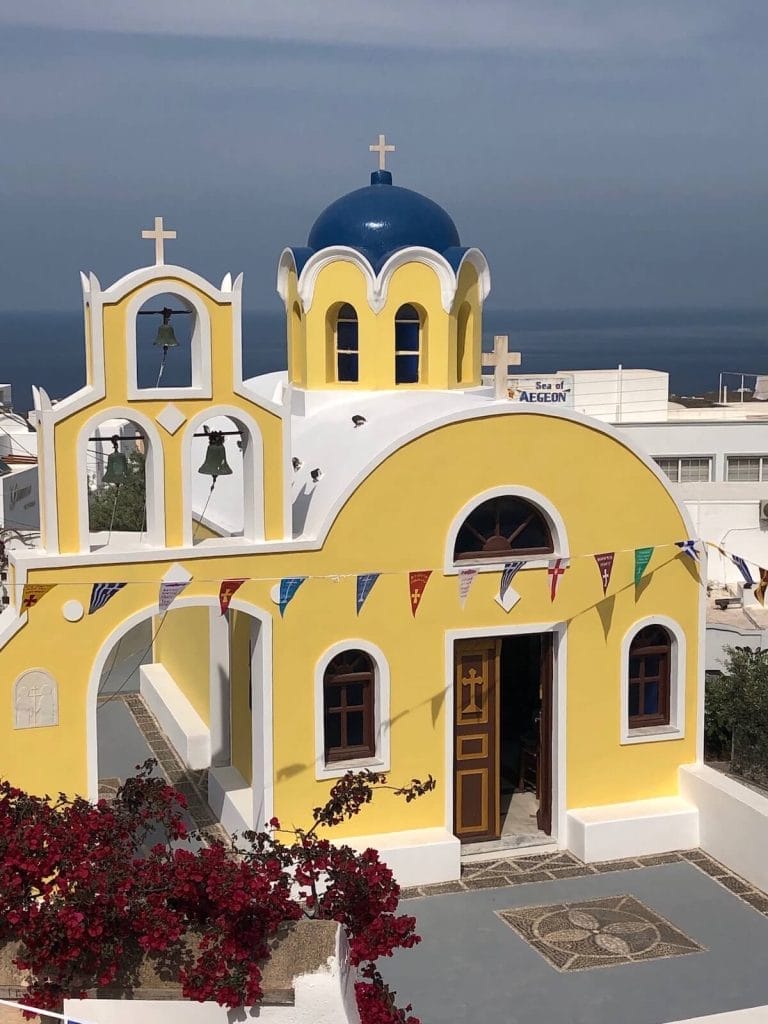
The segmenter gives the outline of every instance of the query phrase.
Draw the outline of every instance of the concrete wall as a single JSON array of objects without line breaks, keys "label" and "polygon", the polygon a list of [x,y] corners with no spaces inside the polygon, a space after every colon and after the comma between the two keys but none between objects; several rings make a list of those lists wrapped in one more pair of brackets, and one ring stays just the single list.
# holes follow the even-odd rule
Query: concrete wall
[{"label": "concrete wall", "polygon": [[763,891],[768,891],[768,797],[704,765],[693,765],[680,768],[680,788],[682,796],[697,807],[699,812],[699,844],[706,852]]}]

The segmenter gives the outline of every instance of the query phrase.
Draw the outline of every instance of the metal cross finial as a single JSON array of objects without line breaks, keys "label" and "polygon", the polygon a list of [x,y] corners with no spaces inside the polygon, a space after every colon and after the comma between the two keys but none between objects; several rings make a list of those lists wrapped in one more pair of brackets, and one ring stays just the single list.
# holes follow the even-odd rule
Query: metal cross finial
[{"label": "metal cross finial", "polygon": [[154,223],[155,225],[154,230],[142,230],[142,239],[155,239],[155,261],[156,265],[164,265],[164,239],[175,239],[177,235],[176,231],[164,230],[163,217],[155,217]]},{"label": "metal cross finial", "polygon": [[494,383],[495,399],[508,397],[508,370],[510,366],[519,366],[521,362],[521,357],[520,353],[509,351],[508,336],[494,336],[494,348],[493,353],[483,353],[483,367],[494,367]]},{"label": "metal cross finial", "polygon": [[385,135],[383,134],[379,134],[378,139],[378,144],[373,144],[369,146],[369,152],[377,152],[379,155],[379,170],[386,170],[386,154],[389,152],[394,152],[396,148],[394,145],[386,144]]}]

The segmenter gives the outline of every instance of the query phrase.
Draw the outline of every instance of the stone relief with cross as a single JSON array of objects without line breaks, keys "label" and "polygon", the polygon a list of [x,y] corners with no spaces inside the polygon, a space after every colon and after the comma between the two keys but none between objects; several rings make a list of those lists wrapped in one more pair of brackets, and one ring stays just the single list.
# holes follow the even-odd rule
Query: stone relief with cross
[{"label": "stone relief with cross", "polygon": [[58,725],[58,686],[56,680],[43,670],[36,669],[28,671],[18,678],[14,686],[14,728],[21,729],[53,726]]}]

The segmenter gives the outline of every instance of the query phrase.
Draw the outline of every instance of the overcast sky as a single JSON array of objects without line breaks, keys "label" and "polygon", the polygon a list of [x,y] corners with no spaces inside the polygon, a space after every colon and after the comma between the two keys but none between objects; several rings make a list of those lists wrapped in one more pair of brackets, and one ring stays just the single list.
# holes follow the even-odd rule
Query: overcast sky
[{"label": "overcast sky", "polygon": [[104,286],[129,269],[151,261],[151,245],[138,237],[158,213],[180,234],[167,255],[217,281],[226,271],[245,272],[245,302],[249,308],[278,308],[274,288],[277,257],[286,244],[302,244],[315,217],[333,198],[366,183],[373,161],[367,146],[384,131],[398,147],[390,162],[396,182],[426,193],[449,209],[465,244],[481,246],[492,264],[494,307],[533,308],[768,305],[768,2],[762,0],[362,0],[7,0],[0,7],[0,309],[77,309],[79,269],[94,270]]}]

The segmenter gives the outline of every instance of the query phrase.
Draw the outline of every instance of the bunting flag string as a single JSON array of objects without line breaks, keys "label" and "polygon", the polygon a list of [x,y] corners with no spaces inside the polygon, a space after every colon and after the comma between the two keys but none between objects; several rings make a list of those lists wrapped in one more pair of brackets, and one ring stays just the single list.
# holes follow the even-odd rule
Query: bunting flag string
[{"label": "bunting flag string", "polygon": [[161,581],[159,593],[159,610],[161,614],[167,612],[173,602],[180,593],[188,586],[190,581],[176,580]]},{"label": "bunting flag string", "polygon": [[432,570],[425,570],[421,571],[413,571],[409,572],[409,584],[412,613],[414,617],[420,604],[428,581],[432,573]]},{"label": "bunting flag string", "polygon": [[477,568],[472,568],[462,567],[458,573],[460,607],[464,609],[471,586],[478,573]]},{"label": "bunting flag string", "polygon": [[89,616],[99,610],[113,597],[122,589],[126,586],[126,582],[112,582],[110,583],[97,583],[93,585],[88,612]]},{"label": "bunting flag string", "polygon": [[56,584],[35,584],[25,583],[23,587],[21,602],[21,609],[26,610],[31,608],[37,604],[46,594],[56,586]]},{"label": "bunting flag string", "polygon": [[291,602],[298,590],[308,577],[302,576],[300,577],[292,577],[282,578],[280,582],[278,603],[281,617],[283,617],[287,605]]},{"label": "bunting flag string", "polygon": [[654,551],[654,547],[643,547],[635,549],[634,555],[635,559],[634,576],[634,580],[636,587],[640,582],[644,572],[650,561]]},{"label": "bunting flag string", "polygon": [[381,573],[367,573],[357,575],[356,588],[356,612],[359,616],[362,607],[378,579]]},{"label": "bunting flag string", "polygon": [[222,581],[219,593],[219,599],[221,615],[224,615],[227,611],[231,602],[232,598],[238,589],[247,581],[244,577],[237,579],[229,579]]},{"label": "bunting flag string", "polygon": [[606,552],[594,555],[599,571],[604,595],[606,594],[610,580],[615,558],[615,552]]},{"label": "bunting flag string", "polygon": [[753,586],[755,582],[744,558],[737,555],[730,555],[729,557],[739,570],[743,578],[746,585]]}]

